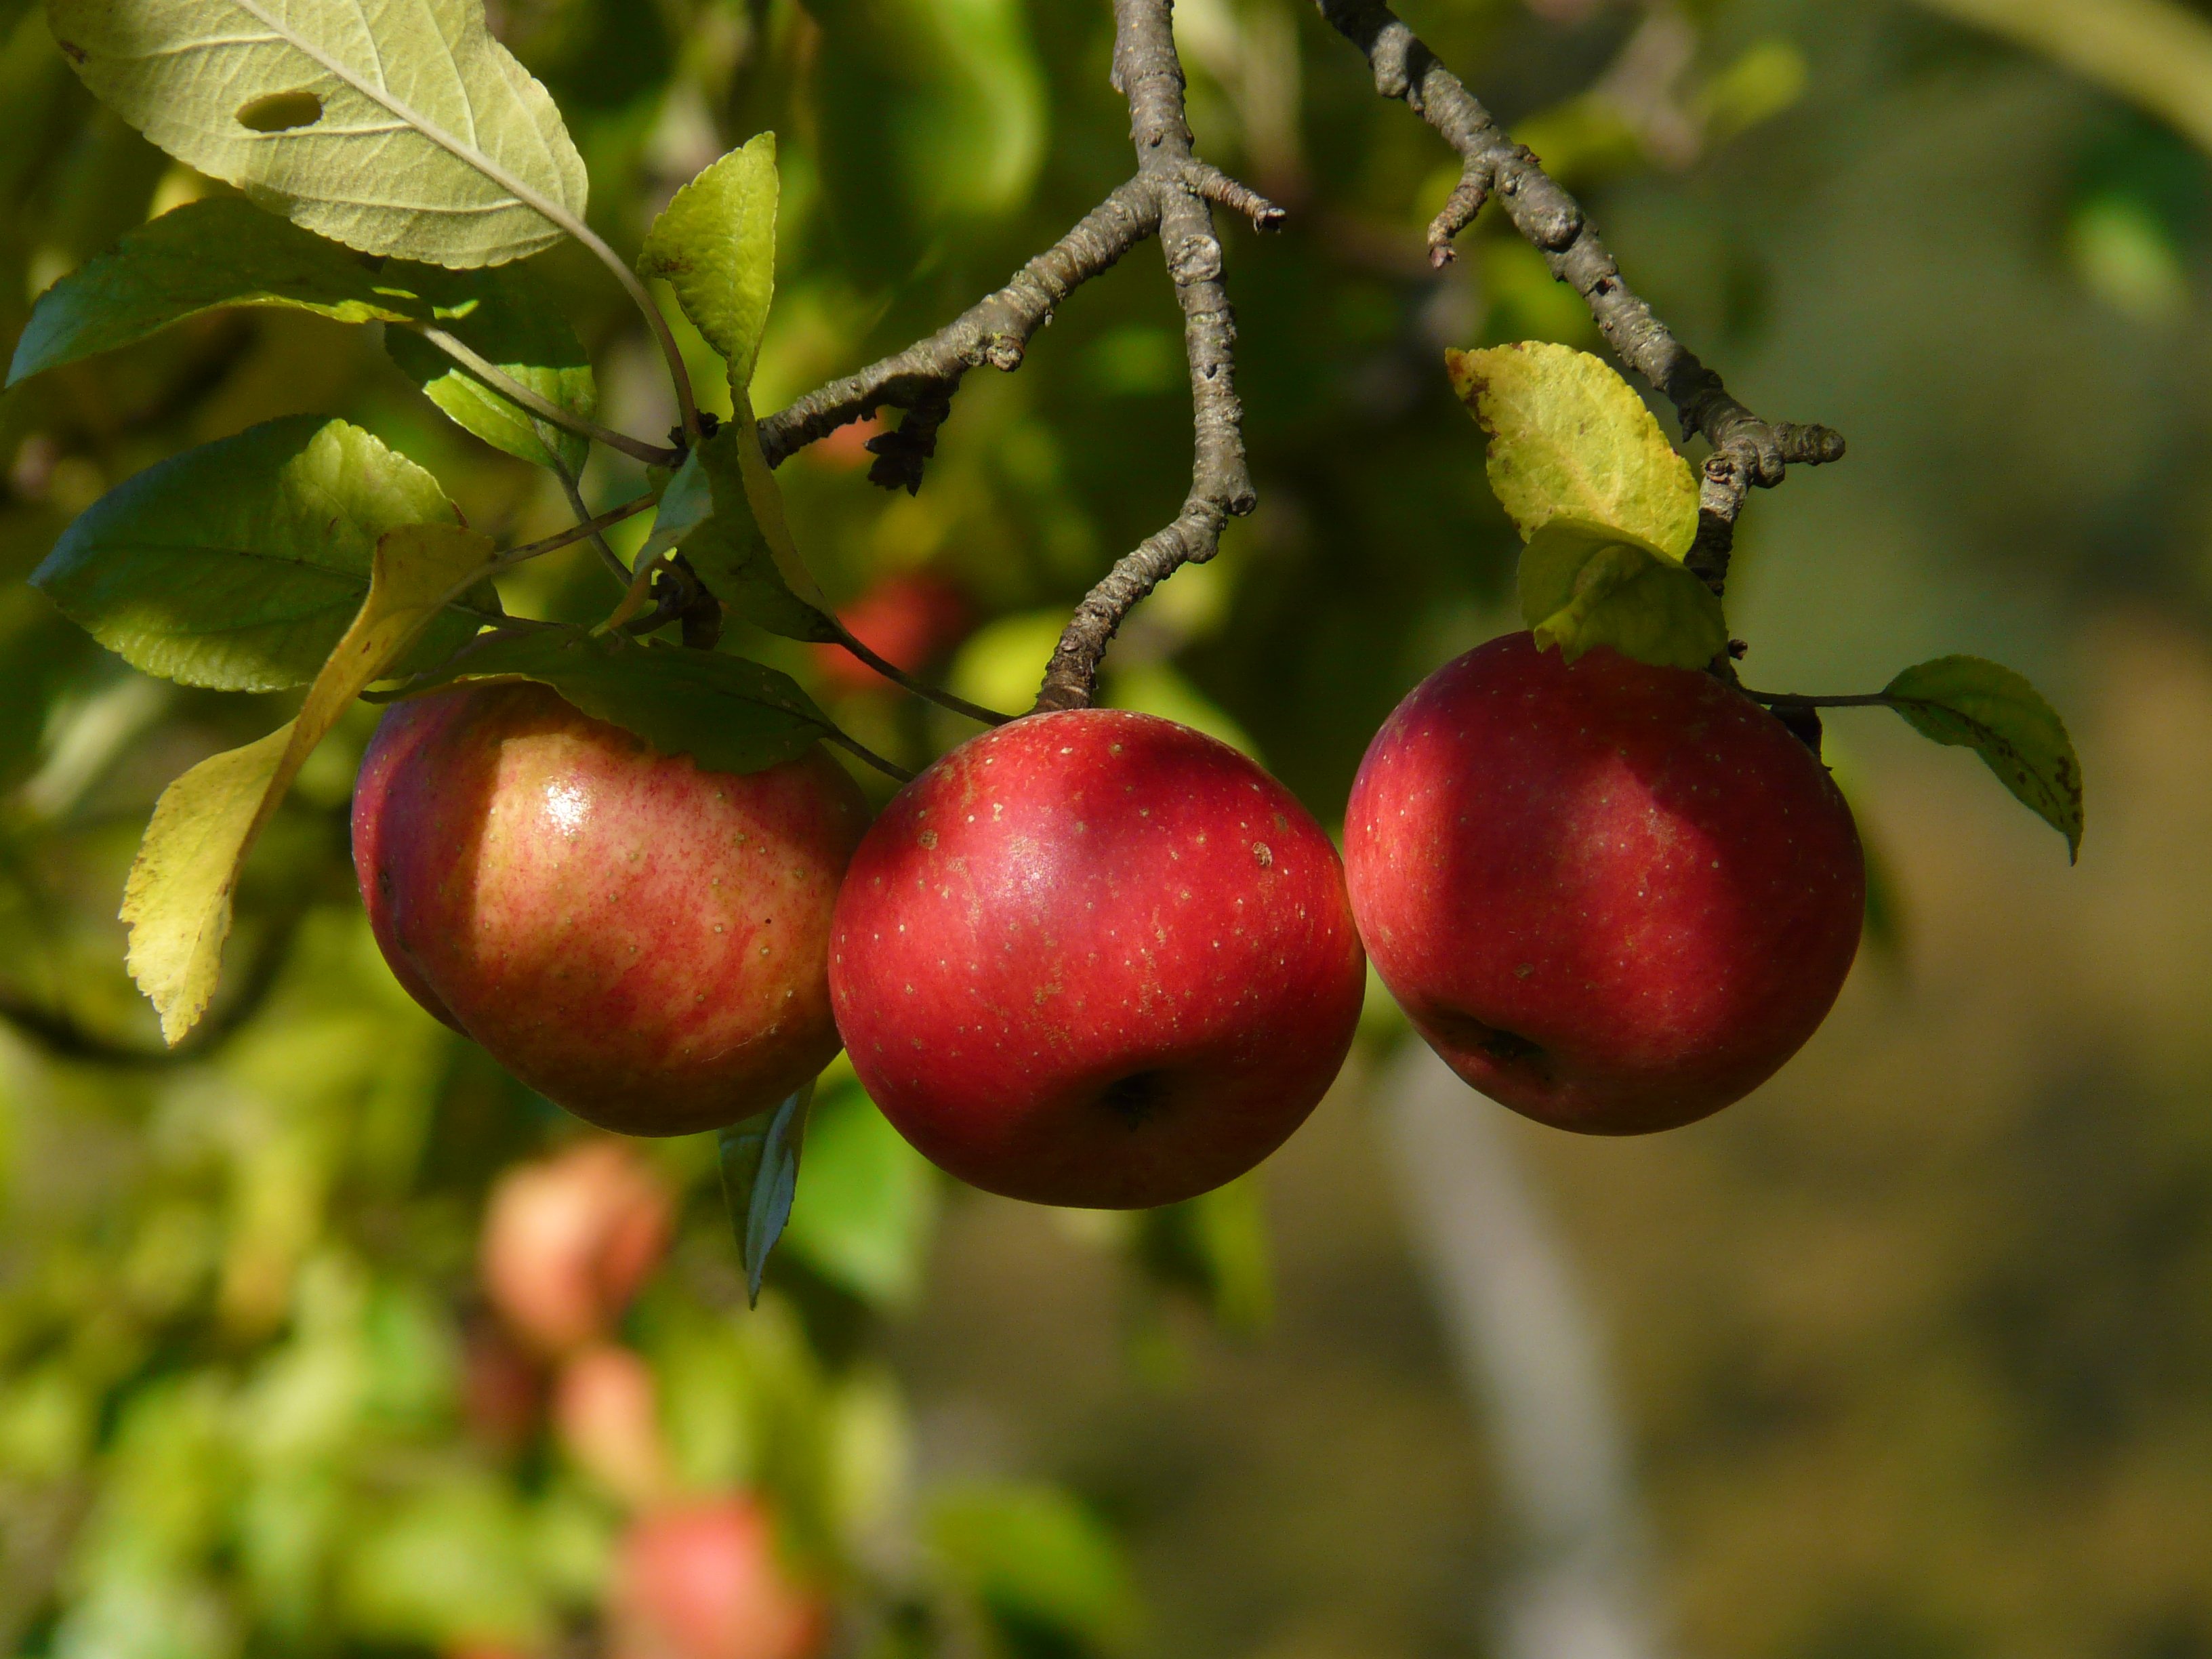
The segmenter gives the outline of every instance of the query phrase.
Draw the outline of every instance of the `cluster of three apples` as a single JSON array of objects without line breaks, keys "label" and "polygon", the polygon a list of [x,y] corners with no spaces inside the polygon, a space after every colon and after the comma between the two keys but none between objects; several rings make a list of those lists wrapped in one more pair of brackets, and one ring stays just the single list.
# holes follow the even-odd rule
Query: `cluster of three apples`
[{"label": "cluster of three apples", "polygon": [[1522,634],[1496,641],[1439,669],[1376,734],[1350,797],[1343,858],[1296,798],[1242,754],[1169,720],[1107,709],[1036,714],[983,733],[942,758],[897,795],[872,828],[856,786],[821,752],[744,777],[699,770],[527,684],[462,687],[399,703],[365,758],[355,805],[355,853],[372,925],[397,975],[421,1001],[553,1100],[608,1128],[674,1134],[727,1124],[799,1089],[843,1043],[874,1100],[925,1156],[974,1185],[1033,1201],[1097,1207],[1151,1206],[1202,1193],[1256,1165],[1305,1119],[1344,1064],[1364,995],[1364,950],[1420,1033],[1476,1088],[1538,1120],[1593,1133],[1638,1133],[1692,1121],[1742,1096],[1787,1060],[1826,1016],[1855,954],[1863,906],[1863,862],[1849,811],[1820,761],[1772,716],[1709,675],[1644,665],[1600,649],[1569,665]]}]

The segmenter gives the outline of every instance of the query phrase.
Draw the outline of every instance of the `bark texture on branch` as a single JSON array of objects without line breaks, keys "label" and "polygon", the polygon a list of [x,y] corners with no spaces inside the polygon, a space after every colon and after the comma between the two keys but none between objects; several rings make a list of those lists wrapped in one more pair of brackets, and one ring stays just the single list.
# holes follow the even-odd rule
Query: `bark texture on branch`
[{"label": "bark texture on branch", "polygon": [[1078,606],[1048,667],[1035,708],[1039,712],[1088,706],[1106,646],[1133,607],[1180,565],[1212,559],[1228,518],[1250,513],[1256,501],[1244,453],[1242,404],[1235,388],[1235,324],[1210,205],[1216,201],[1247,215],[1263,230],[1280,222],[1281,211],[1195,157],[1185,110],[1185,79],[1172,32],[1172,0],[1115,0],[1115,85],[1128,100],[1139,184],[1151,188],[1157,206],[1162,252],[1182,312],[1194,406],[1194,454],[1191,488],[1176,518],[1117,562]]},{"label": "bark texture on branch", "polygon": [[1620,358],[1675,405],[1686,440],[1702,434],[1713,447],[1704,468],[1698,536],[1686,562],[1717,593],[1724,585],[1737,518],[1751,488],[1778,485],[1791,462],[1814,465],[1841,459],[1846,447],[1842,435],[1824,426],[1767,422],[1729,393],[1720,376],[1687,349],[1622,279],[1618,265],[1576,200],[1547,173],[1533,153],[1508,137],[1480,102],[1382,0],[1316,0],[1324,18],[1367,56],[1379,94],[1404,101],[1433,127],[1462,156],[1463,175],[1427,234],[1432,263],[1440,266],[1453,258],[1452,240],[1495,198],[1520,234],[1545,256],[1555,276],[1583,296],[1604,336]]}]

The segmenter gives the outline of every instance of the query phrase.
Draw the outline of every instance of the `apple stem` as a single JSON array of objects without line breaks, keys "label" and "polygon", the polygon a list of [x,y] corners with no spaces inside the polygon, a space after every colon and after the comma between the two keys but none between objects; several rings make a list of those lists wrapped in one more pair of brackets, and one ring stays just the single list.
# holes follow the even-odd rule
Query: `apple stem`
[{"label": "apple stem", "polygon": [[838,623],[838,641],[868,667],[915,695],[972,720],[990,726],[1004,725],[1014,717],[970,702],[949,691],[926,684],[880,655]]},{"label": "apple stem", "polygon": [[844,750],[875,769],[902,783],[912,781],[916,775],[911,770],[877,753],[842,731],[833,727],[824,732],[823,740]]}]

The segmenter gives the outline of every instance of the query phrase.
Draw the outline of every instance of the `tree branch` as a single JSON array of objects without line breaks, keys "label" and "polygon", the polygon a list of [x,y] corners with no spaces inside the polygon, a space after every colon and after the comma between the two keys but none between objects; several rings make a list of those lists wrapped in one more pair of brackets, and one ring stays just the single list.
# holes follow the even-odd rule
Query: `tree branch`
[{"label": "tree branch", "polygon": [[1453,258],[1452,240],[1494,196],[1521,235],[1545,256],[1555,276],[1580,293],[1616,355],[1676,406],[1685,440],[1701,433],[1713,447],[1704,469],[1698,535],[1686,561],[1717,593],[1724,586],[1736,519],[1750,489],[1779,484],[1790,463],[1823,464],[1841,459],[1846,447],[1842,435],[1823,426],[1766,422],[1728,392],[1720,376],[1685,348],[1621,276],[1619,267],[1577,201],[1546,173],[1532,151],[1511,140],[1481,104],[1382,0],[1316,0],[1324,18],[1368,57],[1379,94],[1407,102],[1462,157],[1462,178],[1427,233],[1431,262],[1438,267]]},{"label": "tree branch", "polygon": [[1163,255],[1182,309],[1194,404],[1194,455],[1191,489],[1176,519],[1122,558],[1078,606],[1049,664],[1035,707],[1038,712],[1088,707],[1106,647],[1131,609],[1181,564],[1212,559],[1228,518],[1249,513],[1256,502],[1243,445],[1242,406],[1234,386],[1235,319],[1222,276],[1221,246],[1214,234],[1210,203],[1218,202],[1249,216],[1259,229],[1279,224],[1282,211],[1195,158],[1185,112],[1185,79],[1172,34],[1172,0],[1115,0],[1116,27],[1113,82],[1128,100],[1140,184],[1150,187],[1157,205]]},{"label": "tree branch", "polygon": [[903,428],[872,441],[878,459],[870,477],[885,488],[918,489],[922,464],[933,451],[936,430],[949,412],[951,399],[968,370],[985,365],[1008,373],[1018,368],[1031,338],[1074,289],[1105,271],[1159,228],[1158,199],[1148,180],[1140,176],[1117,188],[1049,249],[1032,258],[1008,282],[939,331],[851,375],[826,385],[760,422],[762,449],[772,466],[845,424],[866,417],[887,404],[912,411]]}]

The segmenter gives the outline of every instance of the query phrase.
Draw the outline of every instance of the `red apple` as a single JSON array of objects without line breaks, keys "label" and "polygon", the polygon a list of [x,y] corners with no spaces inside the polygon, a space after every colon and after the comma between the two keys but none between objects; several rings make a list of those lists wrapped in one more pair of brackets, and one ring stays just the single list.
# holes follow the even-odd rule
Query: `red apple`
[{"label": "red apple", "polygon": [[1849,808],[1817,758],[1771,715],[1706,673],[1644,665],[1600,647],[1570,665],[1523,634],[1499,639],[1445,665],[1407,697],[1370,744],[1346,814],[1346,861],[1353,909],[1378,971],[1419,1031],[1462,1077],[1493,1098],[1540,1121],[1586,1133],[1623,1134],[1663,1129],[1699,1119],[1739,1099],[1783,1066],[1826,1018],[1854,958],[1864,911],[1863,859]]},{"label": "red apple", "polygon": [[792,1580],[777,1558],[772,1525],[764,1512],[747,1498],[733,1497],[672,1507],[648,1515],[634,1524],[620,1545],[609,1607],[611,1659],[805,1659],[820,1647],[826,1621],[821,1602]]},{"label": "red apple", "polygon": [[542,1354],[560,1355],[605,1338],[662,1256],[671,1233],[673,1198],[665,1184],[630,1149],[619,1142],[594,1139],[551,1158],[510,1170],[496,1183],[488,1202],[480,1248],[480,1273],[490,1301],[509,1327]]},{"label": "red apple", "polygon": [[[887,575],[867,590],[838,617],[849,632],[883,658],[908,672],[918,672],[930,666],[964,637],[972,624],[972,609],[965,595],[950,582],[927,571]],[[835,690],[848,693],[895,690],[892,684],[839,643],[814,644],[811,649],[817,672]]]},{"label": "red apple", "polygon": [[824,960],[830,902],[866,816],[858,787],[821,750],[749,775],[708,771],[579,711],[541,684],[500,684],[448,690],[397,704],[387,713],[366,756],[354,813],[356,863],[370,921],[394,973],[434,1012],[471,1036],[525,1083],[587,1120],[629,1133],[675,1135],[722,1126],[781,1100],[825,1065],[838,1046],[828,1006]]},{"label": "red apple", "polygon": [[1216,1187],[1256,1165],[1302,1122],[1336,1076],[1353,1035],[1364,991],[1364,965],[1332,843],[1291,795],[1240,753],[1184,726],[1141,714],[1091,709],[1032,715],[978,737],[940,760],[898,795],[858,851],[835,911],[830,973],[836,1017],[860,1079],[888,1117],[924,1155],[974,1186],[1034,1201],[1093,1208],[1169,1204]]},{"label": "red apple", "polygon": [[659,1420],[656,1380],[643,1358],[629,1348],[610,1343],[586,1347],[562,1364],[555,1386],[551,1419],[560,1443],[576,1465],[611,1493],[632,1505],[643,1505],[665,1496],[670,1480],[670,1461]]}]

